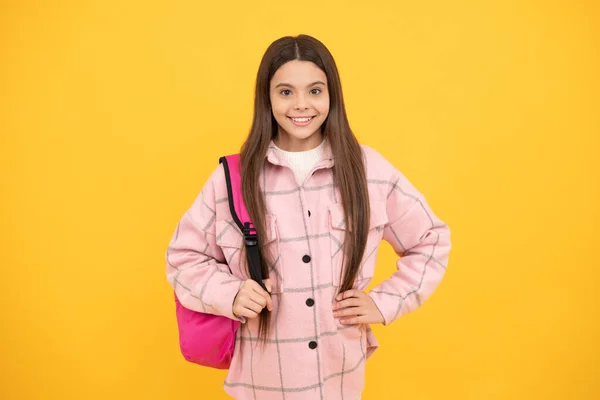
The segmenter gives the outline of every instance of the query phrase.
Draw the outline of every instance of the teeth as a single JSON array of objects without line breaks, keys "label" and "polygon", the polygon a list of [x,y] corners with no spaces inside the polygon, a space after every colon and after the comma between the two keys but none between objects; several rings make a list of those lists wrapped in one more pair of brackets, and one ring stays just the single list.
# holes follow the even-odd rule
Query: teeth
[{"label": "teeth", "polygon": [[293,121],[298,122],[307,122],[313,118],[311,117],[307,118],[291,118]]}]

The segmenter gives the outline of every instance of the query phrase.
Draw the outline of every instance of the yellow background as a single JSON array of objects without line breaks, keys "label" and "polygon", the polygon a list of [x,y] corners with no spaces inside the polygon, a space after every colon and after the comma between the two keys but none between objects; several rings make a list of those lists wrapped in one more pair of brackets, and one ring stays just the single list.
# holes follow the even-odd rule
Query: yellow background
[{"label": "yellow background", "polygon": [[[421,309],[388,327],[374,327],[382,347],[368,363],[364,399],[600,399],[599,292],[600,161],[599,5],[593,1],[461,1],[399,2],[319,1],[291,2],[115,1],[22,1],[2,1],[0,19],[0,134],[2,250],[0,355],[1,399],[226,399],[221,386],[225,373],[188,364],[179,353],[173,298],[165,276],[164,252],[177,223],[222,155],[237,151],[251,124],[254,78],[264,50],[276,37],[307,32],[323,41],[333,53],[340,70],[350,121],[360,141],[377,149],[408,176],[452,229],[453,246],[447,276],[433,297]],[[377,282],[393,272],[395,256],[386,243],[378,263]]]}]

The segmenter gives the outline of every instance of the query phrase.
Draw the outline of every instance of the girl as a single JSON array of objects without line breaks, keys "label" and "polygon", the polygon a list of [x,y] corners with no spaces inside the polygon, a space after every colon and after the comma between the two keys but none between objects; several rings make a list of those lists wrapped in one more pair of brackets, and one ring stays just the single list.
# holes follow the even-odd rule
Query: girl
[{"label": "girl", "polygon": [[[241,151],[242,187],[243,198],[259,237],[262,255],[264,286],[251,280],[247,267],[242,236],[233,221],[227,201],[227,190],[222,163],[217,167],[190,208],[181,219],[167,251],[167,278],[182,305],[192,310],[224,316],[241,321],[237,334],[234,355],[224,386],[226,392],[236,399],[268,400],[359,399],[364,386],[365,362],[379,345],[368,325],[380,323],[386,325],[420,306],[433,292],[444,275],[451,246],[449,229],[431,210],[422,194],[384,157],[371,148],[358,143],[348,123],[338,71],[332,55],[321,42],[309,35],[280,38],[270,45],[263,57],[257,75],[253,124]],[[399,257],[396,272],[368,293],[363,292],[374,275],[377,251],[382,239],[388,241]]]}]

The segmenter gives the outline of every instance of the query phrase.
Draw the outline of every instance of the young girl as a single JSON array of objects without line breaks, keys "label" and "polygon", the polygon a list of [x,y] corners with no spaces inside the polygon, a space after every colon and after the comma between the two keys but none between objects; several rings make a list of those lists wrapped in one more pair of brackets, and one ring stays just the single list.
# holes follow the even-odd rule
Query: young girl
[{"label": "young girl", "polygon": [[[451,246],[449,229],[431,210],[422,194],[389,162],[372,148],[359,144],[350,128],[345,109],[339,75],[333,57],[323,44],[309,35],[280,38],[270,45],[262,59],[257,76],[253,124],[241,151],[242,188],[243,198],[259,237],[264,281],[262,285],[250,279],[242,236],[234,222],[228,205],[226,181],[222,164],[217,167],[190,208],[181,219],[166,254],[168,279],[183,307],[242,321],[237,333],[233,359],[224,384],[225,391],[236,399],[268,400],[359,399],[364,386],[365,362],[379,345],[368,325],[380,323],[386,325],[419,307],[433,292],[444,275]],[[368,293],[363,292],[374,275],[377,251],[382,239],[386,240],[400,257],[395,265],[399,270]]]}]

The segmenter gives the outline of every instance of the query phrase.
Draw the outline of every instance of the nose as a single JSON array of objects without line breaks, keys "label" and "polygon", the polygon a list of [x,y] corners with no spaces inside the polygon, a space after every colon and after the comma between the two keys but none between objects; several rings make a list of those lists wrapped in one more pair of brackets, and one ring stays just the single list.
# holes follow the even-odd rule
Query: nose
[{"label": "nose", "polygon": [[294,109],[297,110],[303,110],[308,109],[308,105],[305,96],[302,94],[301,94],[297,96],[296,106],[295,104]]}]

